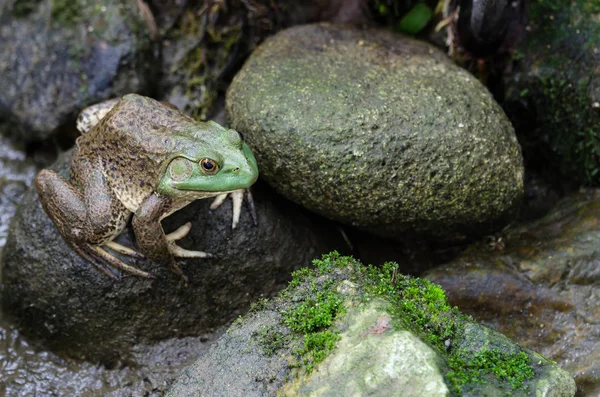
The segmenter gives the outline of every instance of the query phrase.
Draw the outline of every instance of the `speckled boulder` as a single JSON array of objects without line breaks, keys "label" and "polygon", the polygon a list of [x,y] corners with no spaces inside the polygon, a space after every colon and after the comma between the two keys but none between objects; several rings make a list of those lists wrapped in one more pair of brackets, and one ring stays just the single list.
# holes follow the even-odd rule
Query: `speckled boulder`
[{"label": "speckled boulder", "polygon": [[226,105],[231,126],[244,134],[256,153],[262,176],[282,194],[303,206],[337,221],[391,238],[425,237],[437,240],[454,241],[488,232],[503,225],[511,216],[522,195],[523,185],[523,168],[520,148],[510,122],[485,88],[472,76],[450,62],[444,54],[430,45],[386,31],[325,24],[292,27],[269,39],[256,50],[232,82],[228,92]]}]

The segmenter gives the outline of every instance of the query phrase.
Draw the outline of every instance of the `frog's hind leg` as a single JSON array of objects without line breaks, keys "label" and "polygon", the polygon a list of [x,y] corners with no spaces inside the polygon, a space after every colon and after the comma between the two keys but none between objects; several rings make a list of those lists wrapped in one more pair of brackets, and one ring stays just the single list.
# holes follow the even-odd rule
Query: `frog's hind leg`
[{"label": "frog's hind leg", "polygon": [[[152,275],[125,263],[104,250],[104,244],[118,252],[120,245],[116,243],[110,244],[113,238],[118,235],[126,224],[128,217],[121,203],[111,196],[99,168],[83,160],[72,164],[71,172],[74,177],[71,183],[66,182],[61,176],[51,170],[42,170],[36,178],[36,186],[40,196],[43,207],[67,243],[84,259],[113,278],[117,278],[107,265],[131,274],[146,278],[152,278]],[[131,256],[142,257],[137,252],[123,247]],[[115,213],[122,214],[115,219]],[[74,157],[78,155],[75,151]]]}]

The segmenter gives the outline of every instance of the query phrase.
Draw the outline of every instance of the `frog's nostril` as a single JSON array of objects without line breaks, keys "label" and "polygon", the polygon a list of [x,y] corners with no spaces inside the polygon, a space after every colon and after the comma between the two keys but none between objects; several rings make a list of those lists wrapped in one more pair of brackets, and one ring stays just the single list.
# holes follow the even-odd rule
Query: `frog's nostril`
[{"label": "frog's nostril", "polygon": [[235,173],[239,173],[240,169],[241,168],[237,167],[233,169],[234,174]]}]

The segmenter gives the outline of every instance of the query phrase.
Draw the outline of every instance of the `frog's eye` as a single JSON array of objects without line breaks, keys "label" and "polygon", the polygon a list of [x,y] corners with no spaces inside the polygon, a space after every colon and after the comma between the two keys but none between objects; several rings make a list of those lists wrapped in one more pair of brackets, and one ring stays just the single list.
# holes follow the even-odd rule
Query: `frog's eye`
[{"label": "frog's eye", "polygon": [[186,179],[190,177],[192,173],[193,167],[192,169],[192,164],[189,160],[182,158],[177,158],[170,162],[169,169],[169,173],[171,178],[175,181],[181,181]]},{"label": "frog's eye", "polygon": [[208,158],[204,158],[206,159],[201,160],[200,164],[202,168],[203,171],[208,174],[215,174],[218,170],[219,169],[218,164],[213,160]]}]

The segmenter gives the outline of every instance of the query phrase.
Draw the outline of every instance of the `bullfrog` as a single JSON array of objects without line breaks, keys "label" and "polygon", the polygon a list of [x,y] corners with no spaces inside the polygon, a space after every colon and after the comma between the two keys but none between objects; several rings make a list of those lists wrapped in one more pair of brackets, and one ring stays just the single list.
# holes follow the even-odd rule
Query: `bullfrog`
[{"label": "bullfrog", "polygon": [[[42,206],[66,242],[82,257],[110,276],[117,278],[111,267],[138,277],[153,278],[152,274],[125,263],[105,249],[131,256],[167,262],[173,271],[187,282],[187,278],[173,257],[209,258],[208,253],[180,248],[175,242],[186,236],[191,228],[189,221],[168,235],[163,231],[161,220],[195,200],[218,196],[248,188],[258,179],[258,168],[254,155],[239,133],[213,122],[198,122],[180,112],[174,107],[137,94],[129,94],[121,98],[98,105],[91,111],[83,112],[78,121],[78,128],[84,132],[76,141],[70,164],[70,177],[68,182],[52,170],[41,170],[36,177],[35,182]],[[113,241],[123,230],[131,219],[138,250],[124,246]],[[234,206],[241,207],[241,200],[234,200]]]}]

